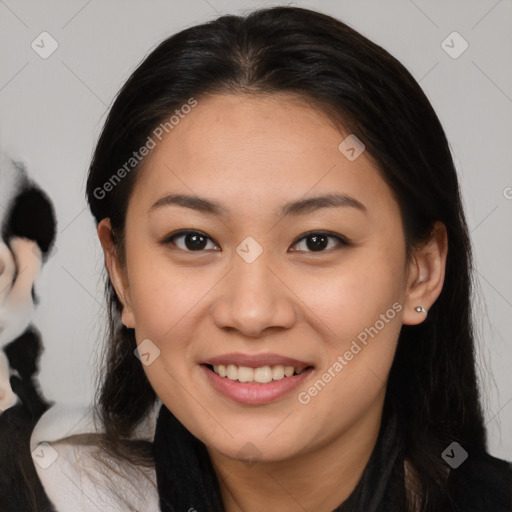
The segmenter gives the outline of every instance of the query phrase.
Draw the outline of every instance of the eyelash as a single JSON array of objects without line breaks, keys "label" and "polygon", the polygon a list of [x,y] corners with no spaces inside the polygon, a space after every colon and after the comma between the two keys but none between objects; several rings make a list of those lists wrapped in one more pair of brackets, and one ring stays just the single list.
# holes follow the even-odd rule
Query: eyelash
[{"label": "eyelash", "polygon": [[[329,231],[309,231],[296,240],[292,245],[293,246],[297,245],[300,242],[314,235],[324,236],[338,240],[339,245],[333,249],[339,249],[342,247],[350,247],[352,244],[347,238]],[[203,232],[195,230],[180,230],[166,237],[161,243],[162,245],[167,246],[171,244],[176,245],[173,241],[177,238],[190,234],[197,234],[202,236],[213,242],[211,238]],[[330,252],[333,248],[317,251],[293,251],[296,252],[304,252],[312,254]],[[190,253],[200,253],[205,251],[205,249],[194,251],[185,249],[177,248],[177,250]]]}]

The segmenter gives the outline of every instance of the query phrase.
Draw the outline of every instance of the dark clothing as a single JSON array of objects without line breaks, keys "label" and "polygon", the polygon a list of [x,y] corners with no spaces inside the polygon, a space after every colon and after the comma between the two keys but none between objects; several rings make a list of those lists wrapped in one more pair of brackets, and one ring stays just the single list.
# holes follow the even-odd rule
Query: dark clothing
[{"label": "dark clothing", "polygon": [[[200,512],[224,512],[218,481],[204,444],[187,431],[163,404],[157,419],[153,447],[161,512],[179,512],[193,510]],[[42,410],[38,410],[35,416],[27,412],[20,403],[0,415],[1,448],[0,453],[0,512],[56,512],[39,480],[31,457],[29,445],[30,434]],[[404,510],[405,501],[404,478],[404,451],[400,423],[395,416],[390,415],[388,420],[383,421],[377,442],[359,483],[349,497],[333,512],[396,512]],[[445,503],[431,512],[512,512],[512,464],[484,453],[478,456],[470,452],[468,457],[457,469],[452,469],[448,478],[447,490],[444,494]],[[254,452],[247,449],[247,464],[258,463]],[[29,496],[33,498],[38,507],[30,504]]]},{"label": "dark clothing", "polygon": [[[175,512],[192,509],[203,512],[224,512],[219,486],[206,449],[203,443],[189,433],[163,404],[157,422],[154,442],[157,480],[162,512]],[[405,510],[404,465],[404,452],[400,424],[395,413],[391,414],[389,420],[383,423],[376,445],[359,483],[349,497],[334,512],[394,512]],[[512,464],[484,453],[480,456],[470,455],[458,468],[452,469],[448,478],[448,491],[444,497],[446,502],[442,509],[438,508],[434,512],[512,512]],[[256,464],[248,450],[247,464]]]}]

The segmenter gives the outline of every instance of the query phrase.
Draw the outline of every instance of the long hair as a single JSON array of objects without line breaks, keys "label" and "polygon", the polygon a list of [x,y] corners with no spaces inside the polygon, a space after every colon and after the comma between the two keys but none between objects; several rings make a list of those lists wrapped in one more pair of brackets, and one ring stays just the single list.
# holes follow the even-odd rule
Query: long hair
[{"label": "long hair", "polygon": [[[475,367],[474,336],[471,311],[472,259],[467,227],[461,201],[458,180],[447,139],[438,117],[418,83],[396,58],[343,22],[314,10],[282,6],[255,10],[246,16],[224,15],[212,21],[188,28],[164,40],[149,53],[121,88],[109,112],[91,161],[86,190],[87,200],[96,223],[110,217],[119,262],[125,265],[125,222],[128,202],[144,161],[135,164],[119,179],[120,171],[160,124],[184,105],[215,93],[266,95],[283,92],[298,96],[326,115],[346,133],[353,133],[364,142],[368,154],[400,205],[408,255],[429,236],[435,221],[444,222],[448,232],[448,251],[443,290],[422,325],[402,327],[386,393],[394,397],[407,418],[404,437],[406,459],[417,479],[418,501],[416,511],[434,510],[443,500],[446,466],[440,454],[454,440],[470,452],[486,452],[486,439]],[[122,306],[105,271],[105,288],[109,314],[104,363],[96,395],[95,410],[105,430],[104,447],[124,460],[148,466],[153,462],[150,443],[132,442],[130,436],[158,399],[133,351],[136,347],[134,332],[120,324]]]}]

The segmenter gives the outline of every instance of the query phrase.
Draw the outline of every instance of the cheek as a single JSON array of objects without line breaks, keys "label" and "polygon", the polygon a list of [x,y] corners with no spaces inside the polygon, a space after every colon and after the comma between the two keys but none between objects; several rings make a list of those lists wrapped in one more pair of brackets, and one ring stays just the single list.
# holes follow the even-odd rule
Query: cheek
[{"label": "cheek", "polygon": [[361,339],[366,331],[376,324],[380,331],[389,331],[388,325],[394,323],[401,325],[399,311],[403,298],[404,266],[395,256],[395,260],[385,257],[381,254],[369,251],[361,252],[349,257],[339,266],[314,275],[308,274],[302,275],[301,279],[295,279],[295,291],[307,307],[303,310],[310,316],[309,321],[314,323],[321,331],[329,350],[344,350],[345,346],[362,333]]},{"label": "cheek", "polygon": [[392,258],[378,251],[361,252],[357,257],[347,259],[342,266],[330,273],[330,277],[320,275],[316,282],[324,283],[319,286],[313,286],[314,279],[303,279],[299,296],[304,297],[309,317],[308,321],[321,333],[323,339],[321,363],[316,380],[310,388],[300,390],[303,394],[301,403],[311,406],[310,413],[317,418],[324,417],[326,409],[339,408],[354,417],[367,407],[383,389],[392,363],[402,323],[402,285],[404,277],[404,264],[395,253]]},{"label": "cheek", "polygon": [[129,271],[130,279],[130,298],[138,331],[162,340],[170,336],[189,315],[193,314],[194,308],[205,294],[214,284],[213,276],[199,276],[197,271],[185,269],[173,266],[162,257],[155,256],[151,259],[132,259],[132,267]]},{"label": "cheek", "polygon": [[147,346],[158,355],[150,365],[144,366],[144,370],[152,386],[163,401],[169,404],[176,404],[189,399],[185,389],[197,370],[197,344],[192,343],[194,339],[201,339],[198,335],[199,327],[208,315],[208,294],[219,280],[219,276],[212,272],[181,268],[170,264],[165,258],[155,256],[152,260],[148,258],[132,258],[130,274],[130,295],[136,326],[137,343],[146,342]]},{"label": "cheek", "polygon": [[161,264],[155,265],[153,260],[147,257],[137,257],[133,253],[128,270],[130,281],[130,298],[136,327],[135,331],[139,354],[150,354],[145,360],[142,355],[143,369],[157,395],[164,401],[175,402],[179,395],[180,384],[187,378],[187,371],[183,364],[187,351],[187,337],[183,330],[187,325],[194,304],[199,298],[199,290],[194,290],[190,283],[177,279],[181,274],[177,272],[170,272],[168,268]]},{"label": "cheek", "polygon": [[373,296],[371,304],[360,304],[341,298],[339,304],[346,305],[345,311],[331,316],[330,328],[334,331],[336,337],[330,336],[333,341],[324,345],[325,351],[313,382],[307,387],[299,390],[298,400],[304,407],[304,413],[315,418],[319,425],[325,425],[326,432],[353,423],[370,408],[377,398],[385,393],[387,379],[394,358],[397,342],[401,327],[401,305],[399,301],[391,302],[391,298]]}]

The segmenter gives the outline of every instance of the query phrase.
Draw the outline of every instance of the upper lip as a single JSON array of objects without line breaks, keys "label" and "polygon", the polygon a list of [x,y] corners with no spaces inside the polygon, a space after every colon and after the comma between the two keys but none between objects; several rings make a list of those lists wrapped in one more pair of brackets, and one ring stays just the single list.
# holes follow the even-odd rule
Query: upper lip
[{"label": "upper lip", "polygon": [[257,354],[229,353],[207,359],[203,364],[213,365],[212,366],[221,364],[225,365],[232,364],[238,366],[250,367],[255,368],[266,366],[278,366],[276,365],[290,366],[302,368],[303,367],[312,366],[311,364],[303,361],[277,354],[271,353]]}]

